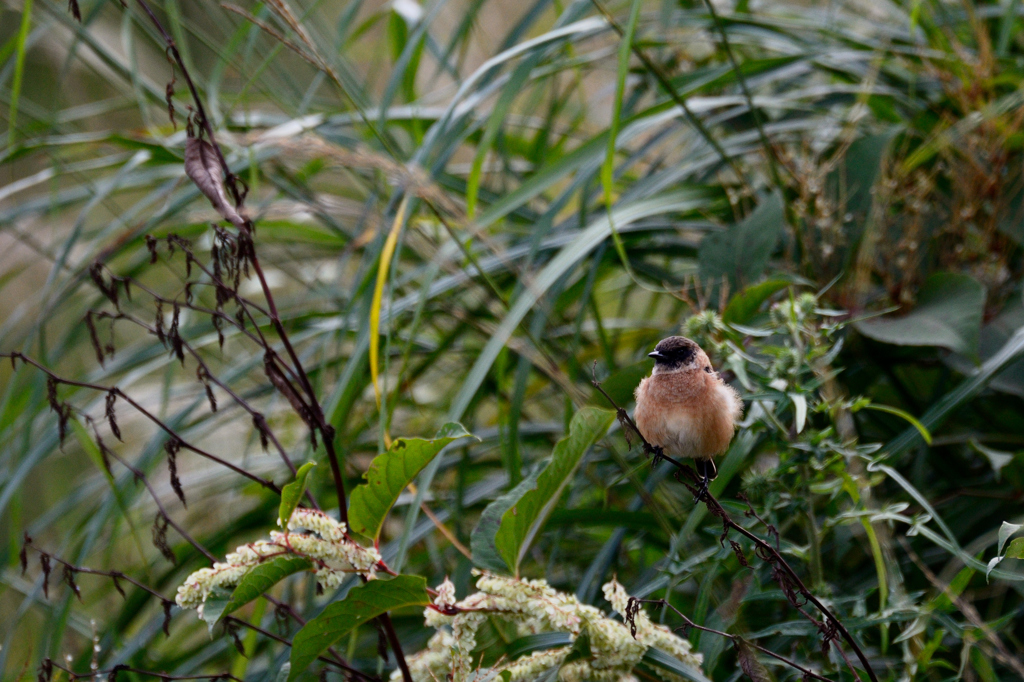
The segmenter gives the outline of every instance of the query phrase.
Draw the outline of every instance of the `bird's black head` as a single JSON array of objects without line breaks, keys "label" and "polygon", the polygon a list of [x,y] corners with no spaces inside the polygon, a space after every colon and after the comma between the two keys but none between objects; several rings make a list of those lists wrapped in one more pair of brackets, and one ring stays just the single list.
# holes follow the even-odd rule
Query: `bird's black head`
[{"label": "bird's black head", "polygon": [[657,344],[653,352],[649,353],[649,357],[654,358],[657,366],[667,370],[676,369],[693,362],[696,356],[701,350],[698,344],[687,338],[679,336],[672,336],[664,339]]}]

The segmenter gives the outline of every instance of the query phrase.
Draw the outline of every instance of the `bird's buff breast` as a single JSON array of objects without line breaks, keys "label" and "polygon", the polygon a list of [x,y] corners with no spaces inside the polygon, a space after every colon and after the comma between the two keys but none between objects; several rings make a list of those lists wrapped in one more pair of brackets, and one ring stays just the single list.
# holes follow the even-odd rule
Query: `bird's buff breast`
[{"label": "bird's buff breast", "polygon": [[669,374],[656,374],[644,379],[636,391],[636,407],[634,418],[638,428],[648,442],[664,449],[666,454],[675,457],[706,459],[722,453],[728,448],[742,404],[734,390],[716,378],[709,376],[698,386],[681,389],[679,378]]}]

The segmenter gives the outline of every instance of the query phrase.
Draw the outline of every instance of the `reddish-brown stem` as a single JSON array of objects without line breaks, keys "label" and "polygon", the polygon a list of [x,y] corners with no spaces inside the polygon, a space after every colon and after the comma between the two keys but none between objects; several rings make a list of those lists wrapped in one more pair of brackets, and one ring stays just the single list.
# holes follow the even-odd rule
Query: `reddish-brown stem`
[{"label": "reddish-brown stem", "polygon": [[[233,622],[241,626],[252,630],[268,638],[290,647],[293,644],[285,638],[257,626],[244,620],[230,616],[225,616],[223,620]],[[379,678],[364,673],[342,661],[320,656],[317,660],[329,664],[334,665],[353,675],[369,682],[379,682]]]},{"label": "reddish-brown stem", "polygon": [[[734,642],[738,640],[739,636],[696,624],[678,609],[663,599],[652,600],[642,599],[634,599],[639,603],[658,605],[669,608],[683,620],[686,628],[691,628],[724,637]],[[811,678],[827,682],[832,682],[832,680],[810,670],[791,660],[755,643],[747,640],[748,645],[767,655],[788,665],[804,674],[805,678]]]},{"label": "reddish-brown stem", "polygon": [[[801,609],[797,609],[820,628],[832,624],[838,632],[854,651],[872,681],[879,682],[866,656],[841,621],[810,592],[798,575],[785,560],[779,551],[750,531],[734,521],[728,513],[709,491],[702,491],[701,499],[711,514],[720,519],[726,532],[734,530],[750,540],[769,558],[769,562],[778,565],[785,573],[801,596],[814,605],[825,618],[825,622],[821,623],[807,614]],[[694,469],[665,454],[662,450],[651,445],[644,437],[626,411],[618,405],[602,387],[596,376],[596,361],[592,383],[616,411],[616,415],[624,429],[628,429],[640,439],[646,455],[655,457],[655,462],[662,460],[669,462],[681,473],[685,473],[695,485],[700,482],[701,478]],[[838,651],[842,655],[855,679],[861,679],[857,671],[850,663],[837,640],[831,639]],[[697,489],[687,485],[693,492]]]},{"label": "reddish-brown stem", "polygon": [[[327,422],[313,387],[282,323],[271,291],[256,253],[251,220],[239,226],[240,236],[247,244],[238,246],[246,251],[245,256],[251,264],[263,291],[268,307],[267,313],[292,363],[292,367],[303,390],[309,398],[311,416],[321,434],[332,471],[338,501],[340,521],[347,523],[347,503],[342,473],[334,445],[335,429]],[[181,71],[194,101],[200,124],[216,154],[236,207],[241,207],[242,197],[238,191],[236,179],[229,167],[218,143],[199,94],[171,36],[162,25],[145,0],[136,0],[163,38],[167,50]],[[411,682],[411,676],[403,654],[401,645],[388,614],[379,617],[403,675],[404,682]]]},{"label": "reddish-brown stem", "polygon": [[127,402],[137,411],[166,433],[177,440],[182,447],[219,464],[279,494],[282,490],[271,481],[258,476],[186,441],[173,429],[116,386],[106,386],[64,378],[56,374],[37,361],[19,352],[15,351],[10,353],[0,353],[0,358],[7,358],[16,359],[33,366],[58,383],[116,395]]},{"label": "reddish-brown stem", "polygon": [[[256,410],[245,400],[238,395],[225,383],[216,377],[209,367],[192,345],[181,338],[181,345],[206,372],[206,376],[209,380],[227,393],[234,401],[238,405],[253,417],[262,416],[262,414]],[[268,429],[267,434],[268,438],[280,455],[283,461],[294,476],[296,468],[274,432]],[[156,335],[156,329],[139,319],[124,313],[112,314],[98,313],[99,316],[125,320],[138,326],[152,334]],[[311,493],[307,490],[308,499],[315,508],[319,509]]]}]

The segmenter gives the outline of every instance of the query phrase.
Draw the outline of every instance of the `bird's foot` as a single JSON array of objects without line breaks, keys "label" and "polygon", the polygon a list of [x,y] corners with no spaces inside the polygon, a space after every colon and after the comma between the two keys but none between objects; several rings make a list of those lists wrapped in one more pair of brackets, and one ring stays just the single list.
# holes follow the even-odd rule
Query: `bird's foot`
[{"label": "bird's foot", "polygon": [[660,446],[653,445],[651,447],[653,455],[652,464],[652,469],[656,467],[661,461],[665,459],[665,454],[663,448]]},{"label": "bird's foot", "polygon": [[710,482],[714,477],[712,470],[716,475],[718,471],[714,468],[714,464],[709,460],[697,460],[695,463],[697,471],[701,478],[695,497],[695,505],[700,503],[708,495]]}]

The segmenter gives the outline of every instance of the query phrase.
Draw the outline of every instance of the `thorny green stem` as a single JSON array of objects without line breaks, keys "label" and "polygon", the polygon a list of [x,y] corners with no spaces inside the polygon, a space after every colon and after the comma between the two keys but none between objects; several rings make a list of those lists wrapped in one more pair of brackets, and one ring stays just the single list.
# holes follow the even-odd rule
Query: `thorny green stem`
[{"label": "thorny green stem", "polygon": [[[799,595],[815,606],[825,619],[823,623],[811,617],[795,603],[793,605],[825,633],[834,628],[854,651],[872,682],[879,681],[865,654],[844,625],[829,609],[817,599],[782,555],[780,551],[735,521],[709,491],[704,491],[700,497],[711,514],[721,520],[725,533],[735,531],[755,543],[757,554],[769,563],[780,567]],[[665,454],[660,448],[656,448],[647,441],[627,412],[617,404],[596,379],[596,361],[592,383],[613,407],[620,424],[638,437],[642,443],[645,454],[654,457],[654,463],[664,460],[675,466],[677,473],[685,473],[695,485],[702,480],[694,469]],[[857,671],[852,665],[834,636],[828,638],[835,644],[837,650],[845,660],[855,679],[861,680]],[[684,483],[691,492],[697,493],[697,488]]]}]

